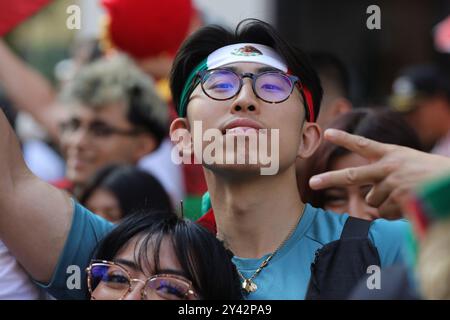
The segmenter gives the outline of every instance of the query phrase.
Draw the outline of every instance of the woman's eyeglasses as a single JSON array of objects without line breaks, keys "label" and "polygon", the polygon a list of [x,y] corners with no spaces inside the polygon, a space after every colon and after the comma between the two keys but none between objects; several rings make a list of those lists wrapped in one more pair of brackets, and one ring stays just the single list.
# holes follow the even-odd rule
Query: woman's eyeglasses
[{"label": "woman's eyeglasses", "polygon": [[192,282],[181,276],[170,274],[162,274],[154,275],[145,280],[131,278],[129,272],[123,267],[117,263],[109,261],[97,260],[93,260],[86,270],[88,275],[88,288],[91,295],[92,299],[103,300],[120,300],[125,298],[127,294],[131,292],[133,283],[138,282],[143,284],[141,291],[141,299],[149,299],[155,293],[159,298],[169,300],[181,300],[196,296],[192,286]]},{"label": "woman's eyeglasses", "polygon": [[269,103],[280,103],[288,99],[292,92],[296,83],[300,84],[298,76],[288,75],[280,71],[268,71],[256,74],[250,73],[239,74],[229,69],[213,69],[200,71],[198,74],[203,92],[212,99],[221,101],[230,99],[238,95],[243,85],[243,79],[247,77],[252,80],[252,86],[254,94],[260,99]]}]

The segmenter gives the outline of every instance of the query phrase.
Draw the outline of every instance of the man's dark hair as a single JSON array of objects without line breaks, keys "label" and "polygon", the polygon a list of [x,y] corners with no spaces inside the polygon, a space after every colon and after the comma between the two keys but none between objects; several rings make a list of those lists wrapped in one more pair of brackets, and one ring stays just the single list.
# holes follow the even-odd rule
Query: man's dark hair
[{"label": "man's dark hair", "polygon": [[[206,58],[209,54],[218,49],[225,46],[238,43],[256,43],[268,46],[272,48],[284,58],[291,73],[299,77],[302,84],[308,88],[311,92],[313,100],[313,107],[316,120],[319,112],[322,95],[322,89],[319,78],[305,53],[289,44],[272,26],[262,21],[255,19],[247,19],[240,22],[233,33],[232,32],[220,26],[214,25],[205,26],[194,33],[185,41],[175,57],[171,75],[170,83],[173,100],[178,110],[183,88],[190,74],[197,65]],[[308,118],[308,112],[306,107],[306,118]]]}]

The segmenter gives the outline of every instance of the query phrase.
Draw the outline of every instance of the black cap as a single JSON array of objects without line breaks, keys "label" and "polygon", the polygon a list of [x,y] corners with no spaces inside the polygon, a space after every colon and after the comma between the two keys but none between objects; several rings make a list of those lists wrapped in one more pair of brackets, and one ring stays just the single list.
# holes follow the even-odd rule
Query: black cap
[{"label": "black cap", "polygon": [[419,101],[439,94],[445,95],[450,101],[450,83],[449,76],[447,75],[437,67],[432,65],[422,65],[420,66],[416,66],[406,69],[394,82],[392,88],[392,93],[389,99],[389,104],[395,111],[402,112],[408,112],[414,109]]}]

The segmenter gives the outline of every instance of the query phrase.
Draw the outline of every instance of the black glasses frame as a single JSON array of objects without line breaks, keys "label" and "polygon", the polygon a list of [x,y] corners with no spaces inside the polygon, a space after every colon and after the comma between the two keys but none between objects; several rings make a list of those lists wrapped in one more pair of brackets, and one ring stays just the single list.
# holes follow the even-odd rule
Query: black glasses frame
[{"label": "black glasses frame", "polygon": [[[293,91],[295,86],[297,85],[299,89],[301,94],[302,86],[300,80],[297,76],[287,74],[283,72],[279,71],[267,71],[255,74],[253,73],[245,73],[239,74],[233,70],[220,68],[215,68],[217,69],[202,70],[197,73],[197,76],[200,81],[201,87],[203,92],[210,98],[217,101],[224,101],[232,99],[237,96],[240,92],[243,86],[243,78],[250,78],[252,81],[252,90],[256,97],[265,102],[274,104],[281,103],[287,100],[291,95]],[[239,88],[235,94],[227,98],[219,99],[211,96],[204,87],[204,83],[207,81],[206,76],[210,73],[216,71],[224,71],[229,72],[235,74],[240,81]],[[267,74],[279,74],[286,77],[290,81],[291,87],[290,91],[286,98],[278,101],[273,101],[267,100],[258,95],[255,84],[258,78]]]}]

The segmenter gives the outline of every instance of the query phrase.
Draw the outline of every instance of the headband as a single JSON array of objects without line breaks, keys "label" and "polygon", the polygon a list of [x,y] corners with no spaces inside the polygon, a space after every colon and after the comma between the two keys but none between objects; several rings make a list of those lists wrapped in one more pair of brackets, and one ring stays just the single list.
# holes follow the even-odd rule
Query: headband
[{"label": "headband", "polygon": [[[272,48],[264,45],[252,43],[239,43],[226,46],[218,49],[213,52],[196,67],[190,74],[186,82],[182,92],[178,111],[179,117],[185,117],[189,97],[194,89],[201,80],[196,77],[199,71],[218,68],[232,63],[243,62],[251,62],[263,64],[273,67],[285,73],[289,73],[287,65],[284,59]],[[300,91],[307,105],[309,120],[311,122],[315,121],[312,96],[310,91],[303,85]]]}]

